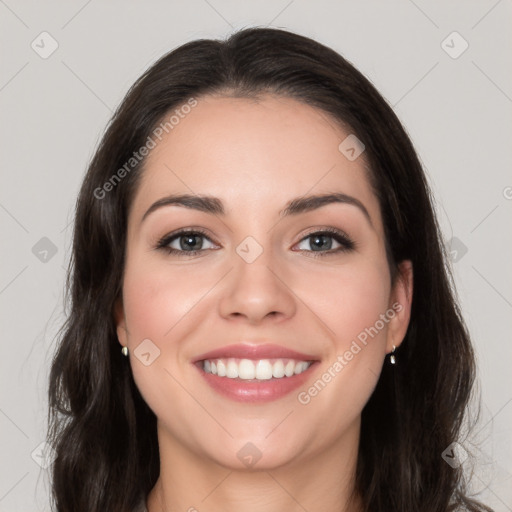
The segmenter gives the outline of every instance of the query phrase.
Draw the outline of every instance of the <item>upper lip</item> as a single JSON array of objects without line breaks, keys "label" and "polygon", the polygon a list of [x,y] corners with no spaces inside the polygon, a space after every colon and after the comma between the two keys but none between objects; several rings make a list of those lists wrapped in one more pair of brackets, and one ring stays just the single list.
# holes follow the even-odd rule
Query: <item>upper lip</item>
[{"label": "upper lip", "polygon": [[245,343],[239,343],[222,347],[202,354],[196,357],[193,362],[195,363],[199,361],[222,358],[234,358],[258,360],[263,359],[284,358],[305,361],[313,361],[317,359],[315,356],[299,352],[274,344],[263,344],[253,345]]}]

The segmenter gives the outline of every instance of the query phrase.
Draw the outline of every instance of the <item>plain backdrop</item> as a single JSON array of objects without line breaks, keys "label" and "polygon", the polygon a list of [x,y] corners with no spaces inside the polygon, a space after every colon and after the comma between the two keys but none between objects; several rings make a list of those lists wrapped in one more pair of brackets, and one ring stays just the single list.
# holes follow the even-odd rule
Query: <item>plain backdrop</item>
[{"label": "plain backdrop", "polygon": [[2,232],[0,288],[1,333],[0,378],[0,512],[49,511],[45,444],[47,378],[57,330],[63,322],[63,287],[71,240],[74,204],[86,166],[112,113],[136,78],[161,55],[181,44],[197,38],[222,38],[243,27],[269,25],[301,33],[334,48],[359,68],[394,107],[417,148],[436,197],[436,206],[446,243],[450,250],[461,306],[476,347],[482,408],[480,425],[471,439],[461,440],[476,468],[472,488],[498,511],[512,511],[512,338],[512,226],[512,148],[512,4],[510,0],[452,1],[340,1],[272,0],[111,1],[91,0],[56,1],[0,0],[0,83],[1,135],[0,221]]}]

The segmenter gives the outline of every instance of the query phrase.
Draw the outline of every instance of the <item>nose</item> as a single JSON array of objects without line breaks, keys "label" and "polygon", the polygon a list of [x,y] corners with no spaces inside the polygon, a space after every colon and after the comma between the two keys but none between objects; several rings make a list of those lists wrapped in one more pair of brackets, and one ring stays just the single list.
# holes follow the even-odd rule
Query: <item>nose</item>
[{"label": "nose", "polygon": [[280,322],[293,316],[296,310],[296,297],[286,279],[285,273],[279,271],[272,263],[269,252],[264,251],[256,260],[250,263],[235,255],[233,268],[226,278],[219,303],[219,313],[224,318],[232,320],[236,318],[249,324],[254,325],[259,324],[267,318],[275,322]]}]

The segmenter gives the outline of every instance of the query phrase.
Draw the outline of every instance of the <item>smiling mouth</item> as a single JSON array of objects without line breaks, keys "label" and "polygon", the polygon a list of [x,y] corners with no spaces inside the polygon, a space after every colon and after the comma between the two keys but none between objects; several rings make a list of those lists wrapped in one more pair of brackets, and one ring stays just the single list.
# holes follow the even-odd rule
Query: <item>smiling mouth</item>
[{"label": "smiling mouth", "polygon": [[306,361],[294,359],[281,358],[250,360],[252,359],[229,358],[216,358],[212,359],[206,359],[198,362],[201,369],[206,373],[229,379],[263,381],[274,379],[283,379],[298,375],[306,371],[314,361]]},{"label": "smiling mouth", "polygon": [[265,359],[252,359],[228,357],[216,357],[196,361],[195,366],[207,384],[216,392],[232,400],[249,403],[262,403],[277,400],[288,395],[312,378],[312,373],[320,362],[316,360],[306,360],[285,358]]}]

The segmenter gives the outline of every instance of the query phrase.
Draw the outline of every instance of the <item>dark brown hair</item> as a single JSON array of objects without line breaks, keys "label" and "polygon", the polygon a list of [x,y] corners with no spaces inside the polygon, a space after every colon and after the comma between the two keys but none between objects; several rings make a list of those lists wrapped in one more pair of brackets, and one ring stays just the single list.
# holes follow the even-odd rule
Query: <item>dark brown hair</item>
[{"label": "dark brown hair", "polygon": [[457,303],[425,174],[410,140],[394,112],[370,82],[338,53],[308,38],[283,30],[251,27],[233,34],[225,41],[196,39],[163,56],[136,81],[115,113],[88,168],[77,202],[72,253],[67,278],[66,297],[70,307],[52,364],[49,382],[49,442],[57,453],[52,469],[52,497],[58,512],[128,512],[136,509],[154,486],[159,476],[159,455],[155,415],[144,402],[134,382],[129,364],[120,354],[114,318],[114,303],[121,297],[128,213],[143,169],[144,158],[114,183],[111,177],[128,162],[168,114],[191,99],[218,93],[248,98],[268,93],[294,98],[326,112],[362,140],[373,187],[378,198],[384,224],[391,275],[394,280],[398,263],[409,258],[414,266],[414,295],[410,323],[405,339],[396,354],[398,366],[385,364],[376,388],[363,410],[355,492],[361,495],[367,512],[444,512],[454,510],[491,510],[466,496],[461,468],[452,468],[440,455],[452,442],[457,441],[475,377],[474,353]]}]

